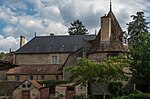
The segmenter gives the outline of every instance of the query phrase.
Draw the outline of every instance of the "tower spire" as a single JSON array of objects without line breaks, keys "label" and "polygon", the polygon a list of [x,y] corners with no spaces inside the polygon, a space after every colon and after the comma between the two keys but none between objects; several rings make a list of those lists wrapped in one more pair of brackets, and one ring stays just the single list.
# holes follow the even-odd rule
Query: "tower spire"
[{"label": "tower spire", "polygon": [[110,1],[110,11],[112,11],[112,5],[111,0]]}]

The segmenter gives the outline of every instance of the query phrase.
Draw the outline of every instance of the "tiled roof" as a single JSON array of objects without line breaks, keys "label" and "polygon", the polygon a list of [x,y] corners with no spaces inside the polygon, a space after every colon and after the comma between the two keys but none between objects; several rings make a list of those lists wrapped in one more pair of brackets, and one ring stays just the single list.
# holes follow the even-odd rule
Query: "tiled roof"
[{"label": "tiled roof", "polygon": [[18,49],[15,53],[17,54],[18,53],[43,53],[58,52],[72,52],[76,51],[76,50],[81,48],[83,45],[83,39],[87,40],[91,40],[95,39],[96,35],[66,35],[62,36],[37,36],[35,37],[22,47]]},{"label": "tiled roof", "polygon": [[95,39],[92,43],[91,47],[88,53],[103,52],[107,52],[105,51],[110,52],[117,52],[115,51],[120,52],[128,52],[128,46],[123,44],[122,38],[124,33],[121,28],[115,16],[112,11],[108,11],[110,12],[107,14],[107,17],[111,18],[111,33],[110,42],[102,42],[100,41],[101,33],[101,29],[100,29],[98,34]]},{"label": "tiled roof", "polygon": [[62,65],[23,65],[25,66],[21,66],[10,69],[8,69],[10,70],[6,73],[10,75],[13,74],[17,75],[16,74],[30,75],[29,74],[31,75],[34,74],[32,75],[36,74],[40,74],[38,75],[43,74],[51,75],[55,74],[59,74],[62,72],[58,70]]},{"label": "tiled roof", "polygon": [[40,88],[42,88],[42,86],[34,80],[29,80],[29,82],[30,82],[36,87],[39,89]]},{"label": "tiled roof", "polygon": [[2,61],[6,61],[12,63],[13,63],[13,53],[6,53],[2,59]]}]

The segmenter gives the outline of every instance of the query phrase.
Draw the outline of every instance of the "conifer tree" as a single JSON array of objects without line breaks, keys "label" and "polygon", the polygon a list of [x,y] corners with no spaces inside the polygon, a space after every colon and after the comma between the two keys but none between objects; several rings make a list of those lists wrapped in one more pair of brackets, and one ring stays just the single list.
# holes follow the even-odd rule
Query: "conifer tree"
[{"label": "conifer tree", "polygon": [[83,35],[87,34],[87,30],[88,31],[83,24],[82,21],[78,20],[77,20],[72,23],[71,24],[71,25],[68,29],[68,33],[71,35]]}]

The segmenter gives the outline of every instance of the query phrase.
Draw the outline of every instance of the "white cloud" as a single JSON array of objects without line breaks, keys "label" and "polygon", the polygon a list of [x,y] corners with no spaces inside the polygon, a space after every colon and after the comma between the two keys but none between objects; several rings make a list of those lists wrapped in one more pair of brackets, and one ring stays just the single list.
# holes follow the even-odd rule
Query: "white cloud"
[{"label": "white cloud", "polygon": [[[28,40],[34,37],[34,32],[37,32],[37,35],[49,35],[50,33],[54,33],[58,35],[67,34],[67,29],[70,25],[70,23],[77,19],[79,19],[83,21],[83,23],[88,29],[90,33],[94,33],[95,28],[98,31],[100,27],[100,17],[108,13],[109,9],[109,0],[56,0],[20,0],[22,1],[14,0],[3,0],[4,4],[0,7],[0,20],[6,24],[1,30],[0,36],[0,50],[7,50],[3,48],[1,48],[2,43],[1,42],[6,42],[10,43],[9,48],[14,46],[15,49],[17,42],[16,38],[17,38],[21,35],[25,36]],[[146,11],[145,16],[149,17],[150,2],[146,2],[145,0],[128,0],[130,1],[122,0],[113,0],[112,3],[112,9],[124,31],[127,27],[126,23],[127,23],[132,20],[131,19],[130,15],[136,14],[137,11]],[[31,11],[30,13],[34,12],[34,14],[27,14],[26,11]],[[31,8],[27,5],[29,4],[33,6]],[[8,39],[8,38],[12,40],[8,40]]]},{"label": "white cloud", "polygon": [[14,51],[14,49],[15,51],[18,47],[19,42],[18,44],[18,38],[13,38],[15,37],[11,36],[4,38],[1,34],[0,36],[0,51],[8,52],[10,48]]}]

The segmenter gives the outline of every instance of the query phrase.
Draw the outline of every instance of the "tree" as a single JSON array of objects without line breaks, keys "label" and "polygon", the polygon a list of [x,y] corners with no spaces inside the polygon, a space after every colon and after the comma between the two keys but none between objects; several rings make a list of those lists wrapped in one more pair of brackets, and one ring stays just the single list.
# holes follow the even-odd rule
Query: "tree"
[{"label": "tree", "polygon": [[141,85],[149,85],[150,83],[150,33],[143,33],[139,35],[138,40],[139,41],[134,41],[130,49],[130,59],[132,60],[131,64],[132,68],[131,69],[133,73],[134,81],[136,84]]},{"label": "tree", "polygon": [[150,23],[148,21],[147,23],[144,17],[144,12],[137,12],[136,15],[132,15],[131,17],[133,18],[133,21],[129,22],[130,23],[126,25],[128,25],[128,29],[127,27],[129,38],[130,36],[129,42],[133,40],[135,38],[139,36],[139,34],[144,33],[148,33],[148,26],[146,26]]},{"label": "tree", "polygon": [[77,66],[75,66],[67,68],[65,69],[71,73],[71,77],[70,75],[71,80],[76,80],[76,83],[77,85],[80,84],[84,86],[89,83],[90,83],[96,87],[100,90],[99,84],[104,84],[105,88],[104,87],[103,93],[104,99],[105,99],[105,95],[108,84],[111,80],[114,80],[122,78],[124,75],[123,70],[122,72],[123,68],[123,67],[128,65],[126,60],[126,59],[119,57],[110,57],[104,60],[100,63],[94,62],[90,60],[86,59],[79,59],[77,62]]},{"label": "tree", "polygon": [[71,25],[68,29],[68,33],[71,35],[83,35],[87,34],[87,30],[88,31],[82,23],[82,21],[78,20],[77,20],[72,23],[71,24]]},{"label": "tree", "polygon": [[5,53],[3,52],[1,52],[0,55],[0,60],[4,57]]}]

